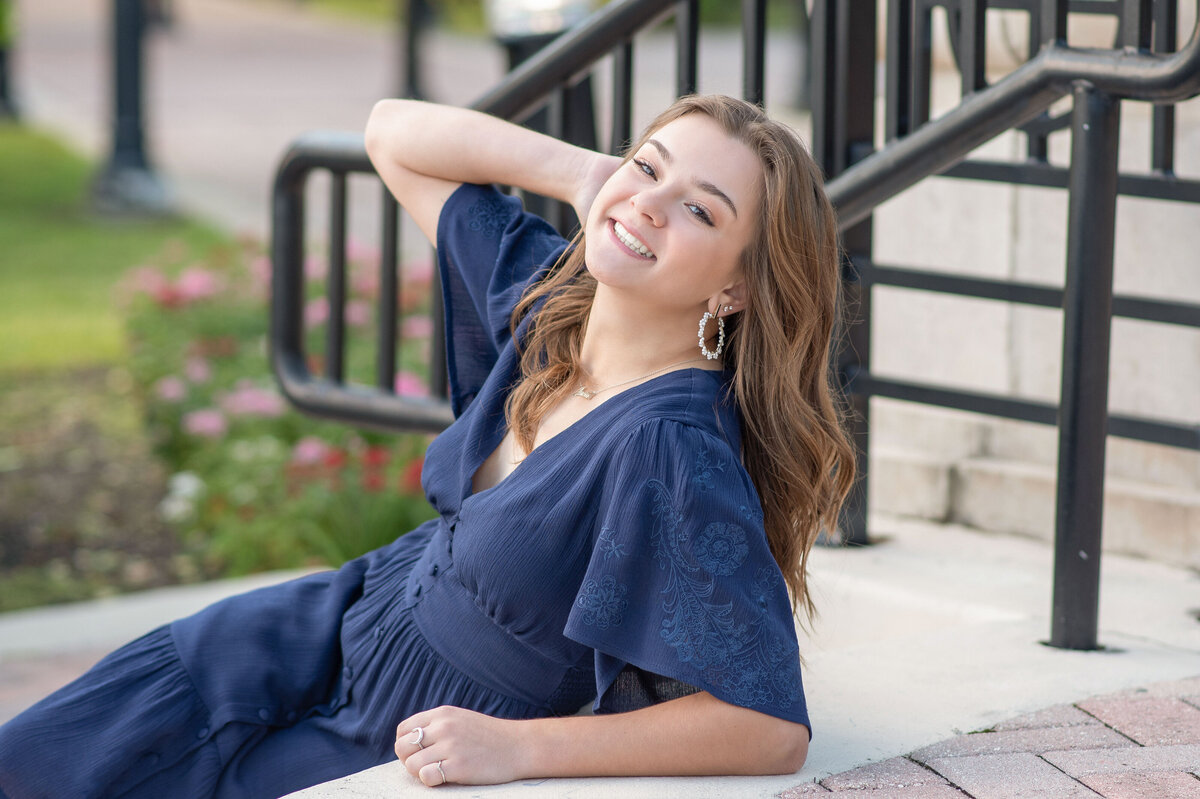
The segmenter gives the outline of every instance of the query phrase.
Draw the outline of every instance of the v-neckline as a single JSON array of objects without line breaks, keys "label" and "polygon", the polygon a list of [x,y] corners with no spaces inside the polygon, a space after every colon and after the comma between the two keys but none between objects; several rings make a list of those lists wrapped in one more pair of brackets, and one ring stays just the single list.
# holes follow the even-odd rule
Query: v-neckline
[{"label": "v-neckline", "polygon": [[474,479],[479,470],[502,442],[508,431],[507,425],[502,423],[498,428],[500,433],[486,450],[482,458],[472,459],[472,468],[467,475],[460,507],[469,500],[482,496],[494,491],[506,483],[525,467],[528,462],[538,453],[583,425],[583,423],[600,413],[604,407],[614,404],[619,399],[635,395],[641,389],[680,374],[688,374],[690,379],[694,379],[692,372],[713,372],[719,375],[721,370],[708,370],[697,367],[687,367],[662,374],[620,392],[568,425],[533,449],[502,479],[490,486],[479,491],[474,491]]}]

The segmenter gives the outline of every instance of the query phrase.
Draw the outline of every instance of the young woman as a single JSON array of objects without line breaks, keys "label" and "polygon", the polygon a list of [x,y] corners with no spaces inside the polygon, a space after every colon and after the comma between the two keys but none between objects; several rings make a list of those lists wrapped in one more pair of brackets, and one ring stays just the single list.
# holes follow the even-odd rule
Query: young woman
[{"label": "young woman", "polygon": [[[811,608],[804,581],[806,555],[822,525],[831,527],[854,474],[829,382],[828,359],[840,285],[835,224],[817,169],[794,135],[748,104],[725,97],[689,97],[663,112],[624,160],[586,151],[473,112],[407,101],[382,101],[367,126],[367,150],[385,182],[437,247],[450,335],[451,394],[458,420],[429,446],[422,482],[438,518],[339,569],[228,600],[135,641],[0,730],[0,796],[275,796],[398,757],[427,786],[575,775],[761,774],[795,772],[804,762],[810,737],[792,611]],[[570,244],[491,183],[514,185],[572,203],[584,224],[580,238]]]}]

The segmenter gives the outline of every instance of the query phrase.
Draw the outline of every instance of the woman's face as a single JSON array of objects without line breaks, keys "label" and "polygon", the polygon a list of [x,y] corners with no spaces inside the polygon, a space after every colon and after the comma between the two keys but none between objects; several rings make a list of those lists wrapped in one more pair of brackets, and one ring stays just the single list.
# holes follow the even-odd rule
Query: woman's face
[{"label": "woman's face", "polygon": [[702,313],[712,299],[740,282],[740,258],[757,229],[762,168],[756,155],[744,144],[727,135],[714,120],[702,113],[693,113],[664,125],[604,184],[591,207],[586,225],[586,265],[600,283],[617,290],[633,290],[642,298],[650,297],[667,309]]}]

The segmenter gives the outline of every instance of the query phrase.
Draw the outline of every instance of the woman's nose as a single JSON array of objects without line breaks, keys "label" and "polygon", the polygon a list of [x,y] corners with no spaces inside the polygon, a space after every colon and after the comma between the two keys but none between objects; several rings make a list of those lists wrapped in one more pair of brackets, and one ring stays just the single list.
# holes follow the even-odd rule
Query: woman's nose
[{"label": "woman's nose", "polygon": [[655,227],[661,226],[665,220],[665,214],[663,210],[661,199],[653,189],[636,193],[631,198],[631,204],[636,212],[647,219]]}]

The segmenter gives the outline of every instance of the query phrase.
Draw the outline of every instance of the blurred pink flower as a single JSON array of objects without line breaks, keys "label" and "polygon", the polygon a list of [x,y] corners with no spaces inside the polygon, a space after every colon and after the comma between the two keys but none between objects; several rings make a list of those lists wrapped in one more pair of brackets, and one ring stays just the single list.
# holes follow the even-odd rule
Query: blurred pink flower
[{"label": "blurred pink flower", "polygon": [[153,297],[164,287],[170,283],[168,279],[158,268],[147,266],[140,266],[127,273],[122,284],[135,293],[143,293]]},{"label": "blurred pink flower", "polygon": [[174,288],[180,299],[184,304],[217,296],[225,287],[225,281],[220,275],[208,269],[198,266],[191,266],[184,270],[176,280]]},{"label": "blurred pink flower", "polygon": [[347,262],[353,264],[378,265],[380,258],[380,251],[376,248],[372,246],[353,238],[347,241],[345,254]]},{"label": "blurred pink flower", "polygon": [[248,265],[248,269],[252,284],[256,292],[260,294],[264,293],[269,289],[271,280],[272,270],[271,259],[267,256],[263,255],[252,259]]},{"label": "blurred pink flower", "polygon": [[322,439],[312,436],[308,436],[299,440],[293,448],[291,460],[293,464],[305,466],[315,465],[323,462],[333,448]]},{"label": "blurred pink flower", "polygon": [[154,388],[155,395],[160,399],[169,402],[178,402],[184,399],[187,393],[187,387],[183,380],[177,376],[168,376],[162,378],[155,383]]},{"label": "blurred pink flower", "polygon": [[305,259],[304,266],[305,277],[309,280],[316,281],[324,280],[328,273],[328,263],[326,258],[316,255],[310,255]]},{"label": "blurred pink flower", "polygon": [[239,382],[233,391],[222,396],[219,401],[220,407],[233,416],[250,416],[272,418],[282,415],[286,408],[283,400],[275,391],[261,388],[248,381],[244,380]]},{"label": "blurred pink flower", "polygon": [[220,438],[227,432],[228,426],[227,420],[220,410],[210,408],[192,411],[184,415],[182,422],[184,431],[191,435],[207,438]]},{"label": "blurred pink flower", "polygon": [[194,383],[206,383],[212,378],[212,370],[211,366],[207,360],[201,357],[191,356],[185,361],[184,372],[188,380]]},{"label": "blurred pink flower", "polygon": [[404,262],[401,271],[401,277],[406,285],[425,285],[431,282],[433,274],[433,261],[427,258]]},{"label": "blurred pink flower", "polygon": [[354,294],[369,300],[377,297],[379,289],[379,276],[377,270],[373,269],[365,269],[360,271],[355,271],[351,276],[351,289]]},{"label": "blurred pink flower", "polygon": [[430,396],[430,392],[423,379],[417,375],[407,371],[401,371],[396,375],[395,382],[395,390],[397,394],[406,396],[421,397],[426,397]]},{"label": "blurred pink flower", "polygon": [[327,297],[323,296],[319,296],[308,301],[305,306],[304,312],[305,326],[311,328],[323,324],[328,320],[329,314],[329,305]]},{"label": "blurred pink flower", "polygon": [[193,266],[185,269],[174,282],[157,268],[145,266],[132,270],[127,276],[123,284],[130,292],[147,294],[159,305],[166,308],[174,308],[181,307],[196,301],[213,297],[225,289],[226,281],[222,276],[201,266]]},{"label": "blurred pink flower", "polygon": [[401,327],[401,334],[403,338],[412,338],[416,339],[427,338],[431,336],[433,332],[433,323],[431,317],[424,315],[411,315],[405,317]]},{"label": "blurred pink flower", "polygon": [[349,300],[345,307],[345,320],[347,324],[353,327],[361,327],[365,326],[369,323],[371,316],[371,307],[369,303],[363,300]]}]

